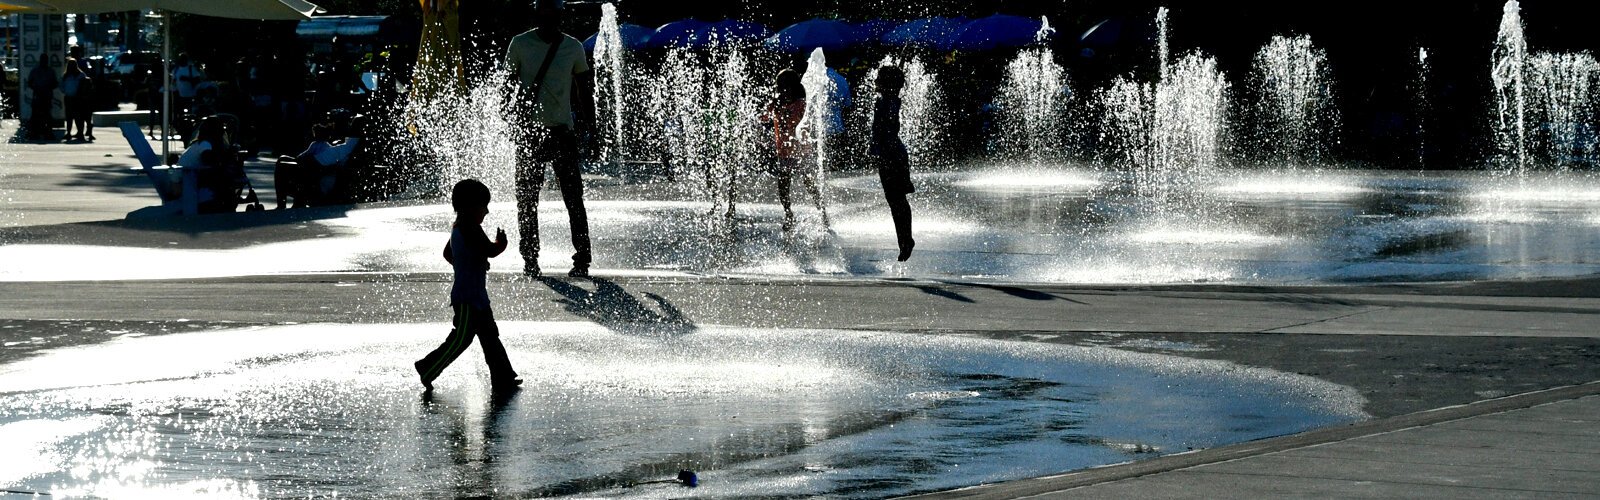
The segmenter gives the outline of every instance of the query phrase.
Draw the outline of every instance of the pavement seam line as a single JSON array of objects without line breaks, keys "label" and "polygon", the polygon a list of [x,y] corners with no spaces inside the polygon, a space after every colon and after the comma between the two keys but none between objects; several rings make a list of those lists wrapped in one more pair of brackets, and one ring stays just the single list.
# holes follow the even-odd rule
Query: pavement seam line
[{"label": "pavement seam line", "polygon": [[1392,307],[1379,305],[1371,305],[1365,307],[1361,310],[1332,317],[1319,319],[1296,324],[1259,330],[1255,333],[1277,333],[1276,330],[1282,330],[1333,321],[1359,315],[1385,310],[1393,309]]},{"label": "pavement seam line", "polygon": [[[1574,473],[1587,473],[1592,471],[1577,469],[1565,469],[1549,467],[1536,467],[1501,465],[1445,464],[1426,462],[1395,460],[1383,460],[1343,457],[1330,454],[1304,453],[1299,450],[1287,450],[1275,454],[1288,457],[1323,460],[1333,460],[1384,464],[1407,465],[1447,465],[1451,467],[1482,469],[1576,472]],[[1537,453],[1544,453],[1587,456],[1593,454],[1588,454],[1573,452],[1547,451],[1541,451]],[[1434,446],[1429,444],[1412,444],[1409,446]],[[1307,447],[1312,450],[1322,445]],[[1471,449],[1469,448],[1456,447],[1460,449]]]},{"label": "pavement seam line", "polygon": [[1522,488],[1511,488],[1500,486],[1468,485],[1379,479],[1358,479],[1309,475],[1291,475],[1226,471],[1183,470],[1183,472],[1194,474],[1225,475],[1232,476],[1268,478],[1290,478],[1357,483],[1364,482],[1460,489],[1505,491],[1570,495],[1575,494],[1586,494],[1589,492],[1554,490],[1541,490]]},{"label": "pavement seam line", "polygon": [[1390,417],[1310,430],[1301,433],[1158,457],[1153,459],[1109,465],[1055,475],[980,485],[906,497],[929,499],[958,498],[1026,498],[1098,484],[1187,469],[1194,467],[1389,433],[1478,416],[1499,413],[1590,396],[1600,395],[1600,380],[1582,384],[1565,386]]}]

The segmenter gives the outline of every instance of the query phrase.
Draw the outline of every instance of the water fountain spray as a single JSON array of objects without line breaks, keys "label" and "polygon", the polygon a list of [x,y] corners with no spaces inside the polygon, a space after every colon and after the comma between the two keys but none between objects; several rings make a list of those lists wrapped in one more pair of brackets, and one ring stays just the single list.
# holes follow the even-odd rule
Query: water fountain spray
[{"label": "water fountain spray", "polygon": [[1413,98],[1415,102],[1417,146],[1417,167],[1426,167],[1427,135],[1427,118],[1431,110],[1428,88],[1430,68],[1428,60],[1428,52],[1426,48],[1418,48],[1417,72]]},{"label": "water fountain spray", "polygon": [[833,96],[836,86],[827,72],[825,52],[820,47],[813,50],[808,59],[806,69],[802,76],[802,84],[806,92],[805,111],[799,126],[798,135],[803,146],[810,152],[813,159],[799,175],[812,175],[818,191],[816,203],[821,209],[824,221],[827,221],[826,206],[826,173],[828,153],[827,148],[828,136],[832,134],[835,123]]},{"label": "water fountain spray", "polygon": [[1497,101],[1497,114],[1494,126],[1498,161],[1506,166],[1505,170],[1519,176],[1525,174],[1526,168],[1527,143],[1526,136],[1524,87],[1527,47],[1520,15],[1520,3],[1516,0],[1508,0],[1504,5],[1495,45],[1491,55],[1492,66],[1491,75]]},{"label": "water fountain spray", "polygon": [[1521,178],[1538,165],[1546,165],[1561,170],[1595,163],[1594,110],[1597,91],[1595,78],[1600,72],[1600,65],[1591,54],[1530,53],[1525,37],[1519,2],[1511,0],[1505,3],[1494,48],[1491,54],[1491,76],[1495,90],[1496,105],[1493,124],[1495,135],[1495,163],[1500,165],[1499,172]]},{"label": "water fountain spray", "polygon": [[1008,64],[997,102],[999,106],[1001,134],[998,143],[1006,159],[1024,161],[1034,167],[1061,160],[1065,142],[1063,120],[1070,95],[1067,90],[1065,69],[1055,62],[1053,51],[1043,43],[1053,31],[1047,19],[1042,17],[1042,26],[1035,38],[1039,45],[1022,51]]},{"label": "water fountain spray", "polygon": [[627,149],[624,116],[626,110],[624,106],[625,80],[627,73],[625,69],[624,54],[617,17],[616,7],[612,2],[601,6],[602,15],[598,31],[595,38],[594,56],[595,62],[595,111],[596,121],[600,128],[598,144],[598,158],[601,163],[615,163],[621,161]]},{"label": "water fountain spray", "polygon": [[[1227,130],[1226,113],[1229,86],[1213,58],[1196,51],[1169,62],[1170,56],[1164,52],[1157,55],[1161,68],[1159,81],[1144,84],[1129,77],[1119,77],[1099,95],[1100,108],[1104,109],[1102,138],[1110,147],[1110,161],[1127,163],[1133,175],[1133,190],[1149,203],[1149,209],[1159,220],[1178,214],[1194,215],[1205,210],[1179,199],[1194,193],[1193,187],[1208,179],[1222,162],[1221,146]],[[1158,48],[1167,48],[1166,8],[1157,10]]]},{"label": "water fountain spray", "polygon": [[1535,53],[1528,59],[1525,74],[1529,114],[1537,117],[1542,126],[1528,138],[1534,154],[1553,168],[1563,171],[1594,164],[1596,148],[1594,133],[1595,99],[1599,93],[1595,87],[1595,77],[1600,74],[1600,65],[1593,56],[1585,53]]},{"label": "water fountain spray", "polygon": [[1292,170],[1304,165],[1317,163],[1325,155],[1324,138],[1333,136],[1337,122],[1325,52],[1315,46],[1309,36],[1290,37],[1274,36],[1254,57],[1254,68],[1264,94],[1256,118],[1265,128],[1256,150],[1267,152],[1271,161],[1278,162]]}]

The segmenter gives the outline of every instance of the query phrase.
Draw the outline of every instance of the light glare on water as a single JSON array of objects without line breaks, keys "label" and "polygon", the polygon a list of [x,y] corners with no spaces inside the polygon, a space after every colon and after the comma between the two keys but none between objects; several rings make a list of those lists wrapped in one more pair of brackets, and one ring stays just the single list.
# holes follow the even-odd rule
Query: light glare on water
[{"label": "light glare on water", "polygon": [[[698,496],[817,495],[877,497],[1024,477],[1283,434],[1362,417],[1362,399],[1351,389],[1307,377],[1219,362],[1101,348],[871,332],[698,327],[672,333],[625,335],[588,323],[502,322],[502,336],[525,383],[522,391],[502,396],[487,392],[487,372],[473,347],[437,380],[435,394],[421,397],[410,363],[444,337],[446,325],[300,325],[125,338],[98,345],[60,349],[0,367],[0,436],[28,436],[8,441],[8,460],[28,460],[26,467],[6,467],[0,487],[101,496],[223,495],[239,497],[416,495],[442,496],[583,494],[606,496],[681,495],[675,486],[627,488],[627,483],[669,477],[681,467],[703,472]],[[96,367],[63,373],[62,366]]]}]

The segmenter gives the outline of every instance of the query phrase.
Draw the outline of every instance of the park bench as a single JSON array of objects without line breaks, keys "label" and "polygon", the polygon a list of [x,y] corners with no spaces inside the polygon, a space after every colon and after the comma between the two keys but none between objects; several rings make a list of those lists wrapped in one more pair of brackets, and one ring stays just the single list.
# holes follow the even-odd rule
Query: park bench
[{"label": "park bench", "polygon": [[[141,215],[193,215],[198,213],[199,203],[210,200],[214,195],[209,190],[198,188],[195,169],[185,169],[175,165],[168,165],[158,156],[144,136],[137,122],[124,121],[117,123],[121,133],[128,142],[140,164],[139,170],[147,176],[162,202],[162,206],[143,209],[130,213],[130,217]],[[175,179],[174,172],[178,173]]]}]

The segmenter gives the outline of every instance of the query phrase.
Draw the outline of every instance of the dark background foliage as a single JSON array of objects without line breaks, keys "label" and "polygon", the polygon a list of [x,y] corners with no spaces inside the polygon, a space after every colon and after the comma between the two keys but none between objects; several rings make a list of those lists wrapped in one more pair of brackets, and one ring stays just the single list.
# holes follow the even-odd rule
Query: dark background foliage
[{"label": "dark background foliage", "polygon": [[[1154,65],[1154,13],[1160,5],[1170,8],[1170,41],[1174,54],[1198,49],[1217,58],[1222,69],[1237,86],[1245,82],[1255,52],[1274,35],[1308,35],[1327,53],[1344,124],[1336,153],[1349,161],[1395,166],[1394,157],[1415,158],[1418,94],[1427,96],[1431,165],[1450,167],[1481,157],[1491,96],[1488,73],[1490,55],[1504,1],[1460,1],[1348,0],[1338,2],[1153,0],[1060,0],[1055,2],[1014,0],[700,0],[694,1],[616,0],[623,21],[651,27],[687,17],[711,21],[729,17],[761,22],[773,29],[814,17],[859,21],[878,18],[901,20],[927,16],[980,17],[997,13],[1047,17],[1058,30],[1055,51],[1078,89],[1091,92],[1116,75],[1146,72]],[[1600,42],[1588,27],[1600,13],[1600,2],[1528,0],[1521,4],[1530,48],[1538,51],[1593,51]],[[292,23],[266,23],[187,18],[179,21],[176,40],[200,58],[223,57],[245,45],[292,43]],[[529,0],[462,0],[462,17],[471,58],[491,62],[507,38],[528,28],[532,20]],[[419,11],[415,0],[321,0],[328,14],[375,14],[415,18]],[[1078,34],[1108,18],[1124,24],[1124,33],[1117,45],[1086,56],[1078,42]],[[600,13],[600,1],[568,0],[567,31],[581,38],[593,33]],[[965,57],[971,74],[993,74],[1005,55]],[[1418,89],[1418,48],[1429,50],[1427,87]]]}]

